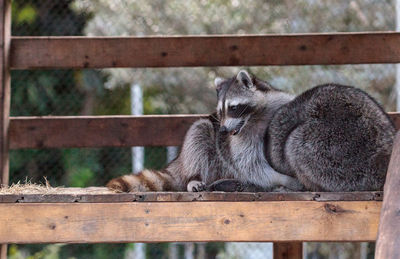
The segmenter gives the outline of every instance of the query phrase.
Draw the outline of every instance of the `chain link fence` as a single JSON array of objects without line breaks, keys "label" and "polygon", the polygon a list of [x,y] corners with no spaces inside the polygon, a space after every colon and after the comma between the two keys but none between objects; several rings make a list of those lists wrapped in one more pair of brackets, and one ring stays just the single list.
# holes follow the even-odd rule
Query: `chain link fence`
[{"label": "chain link fence", "polygon": [[[383,31],[395,29],[395,1],[370,0],[348,1],[309,0],[293,1],[252,1],[241,2],[237,0],[191,1],[84,0],[12,0],[12,36],[67,36],[71,35],[106,36],[119,36],[211,34],[246,34],[357,31]],[[132,84],[139,84],[143,92],[143,114],[206,113],[213,111],[216,99],[212,83],[215,76],[231,76],[240,68],[212,68],[117,69],[83,70],[36,70],[12,71],[12,81],[11,116],[74,115],[127,115],[132,113],[130,93]],[[13,150],[10,155],[10,183],[27,181],[41,182],[45,176],[53,186],[102,186],[111,178],[131,172],[133,167],[132,148],[69,148],[71,149]],[[247,68],[261,78],[268,80],[276,87],[295,93],[299,93],[315,85],[330,82],[354,85],[367,91],[389,110],[395,110],[395,65],[354,65],[349,66],[253,67]],[[145,257],[150,258],[267,258],[272,256],[272,244],[248,243],[208,243],[186,245],[146,244]],[[11,245],[9,251],[10,258],[135,258],[132,244],[58,245]],[[372,244],[329,244],[312,243],[304,250],[308,258],[371,258],[374,249]],[[173,155],[164,147],[145,147],[143,167],[161,169]]]}]

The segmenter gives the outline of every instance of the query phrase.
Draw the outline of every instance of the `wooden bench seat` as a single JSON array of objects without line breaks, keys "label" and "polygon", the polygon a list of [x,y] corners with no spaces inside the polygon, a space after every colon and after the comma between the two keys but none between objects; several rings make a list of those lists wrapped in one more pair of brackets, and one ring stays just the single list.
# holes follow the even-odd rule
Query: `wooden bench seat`
[{"label": "wooden bench seat", "polygon": [[181,192],[157,193],[131,193],[115,194],[104,188],[57,188],[57,192],[29,194],[0,194],[0,243],[88,243],[121,242],[226,241],[375,241],[377,234],[382,197],[382,192],[314,193],[305,192],[299,193],[188,193]]}]

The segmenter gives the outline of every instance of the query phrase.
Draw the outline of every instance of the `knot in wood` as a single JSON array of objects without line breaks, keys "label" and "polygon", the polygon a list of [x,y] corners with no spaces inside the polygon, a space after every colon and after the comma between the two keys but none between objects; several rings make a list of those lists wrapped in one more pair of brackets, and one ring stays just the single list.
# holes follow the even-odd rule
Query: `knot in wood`
[{"label": "knot in wood", "polygon": [[346,211],[344,210],[340,207],[333,204],[330,204],[328,203],[324,205],[324,207],[326,211],[326,212],[335,214],[340,213],[342,213]]}]

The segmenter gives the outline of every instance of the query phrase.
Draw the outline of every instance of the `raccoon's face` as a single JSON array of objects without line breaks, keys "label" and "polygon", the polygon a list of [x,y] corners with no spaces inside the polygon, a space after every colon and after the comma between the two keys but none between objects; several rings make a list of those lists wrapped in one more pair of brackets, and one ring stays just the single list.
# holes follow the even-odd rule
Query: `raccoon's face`
[{"label": "raccoon's face", "polygon": [[261,85],[257,85],[257,79],[250,76],[246,71],[242,70],[237,75],[237,76],[230,79],[215,78],[215,83],[217,90],[218,102],[217,109],[217,113],[220,120],[220,132],[235,135],[239,134],[246,125],[251,117],[265,102],[264,93],[269,90],[267,84]]}]

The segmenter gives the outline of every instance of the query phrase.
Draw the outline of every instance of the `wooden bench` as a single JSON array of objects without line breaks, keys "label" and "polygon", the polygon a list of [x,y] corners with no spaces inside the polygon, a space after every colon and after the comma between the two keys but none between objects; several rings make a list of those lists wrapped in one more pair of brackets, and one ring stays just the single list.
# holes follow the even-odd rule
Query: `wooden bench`
[{"label": "wooden bench", "polygon": [[[275,258],[301,258],[301,241],[376,241],[381,210],[382,214],[376,254],[378,258],[398,258],[400,243],[398,189],[399,180],[400,140],[398,135],[390,165],[382,208],[382,192],[330,193],[289,193],[285,194],[267,193],[147,193],[113,194],[104,189],[96,189],[94,194],[90,189],[72,190],[57,194],[0,195],[0,243],[51,243],[55,242],[72,243],[208,241],[265,241],[280,242],[275,245]],[[10,69],[90,68],[133,67],[137,68],[150,67],[238,66],[263,65],[296,65],[394,63],[400,63],[400,34],[395,32],[373,33],[352,33],[233,36],[111,37],[11,37],[10,0],[0,0],[0,159],[0,183],[8,184],[8,149],[37,148],[159,146],[180,145],[186,130],[200,115],[139,116],[35,117],[9,117],[10,101]],[[391,113],[397,128],[400,128],[400,114]],[[6,258],[6,244],[0,248],[0,258]]]}]

